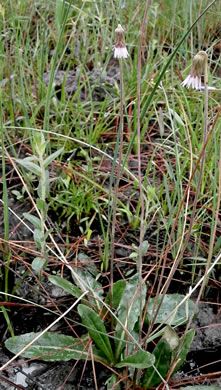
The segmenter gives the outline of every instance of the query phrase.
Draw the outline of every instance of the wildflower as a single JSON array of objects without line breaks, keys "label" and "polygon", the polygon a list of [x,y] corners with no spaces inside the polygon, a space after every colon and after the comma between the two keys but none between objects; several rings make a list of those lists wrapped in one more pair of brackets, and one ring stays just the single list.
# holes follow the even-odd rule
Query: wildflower
[{"label": "wildflower", "polygon": [[117,58],[127,58],[129,55],[125,43],[125,32],[121,25],[119,23],[118,26],[115,30],[115,40],[114,53],[114,57]]},{"label": "wildflower", "polygon": [[[205,70],[205,64],[207,64],[208,58],[206,52],[202,51],[199,51],[195,56],[193,59],[191,70],[189,74],[181,84],[184,87],[188,88],[192,87],[192,88],[197,90],[201,90],[201,91],[205,89],[205,86],[202,86],[201,78],[203,66]],[[216,89],[212,87],[208,87],[208,90],[214,90]]]},{"label": "wildflower", "polygon": [[181,86],[188,88],[190,88],[190,85],[193,89],[200,90],[201,88],[201,77],[197,76],[194,76],[190,73],[181,84]]}]

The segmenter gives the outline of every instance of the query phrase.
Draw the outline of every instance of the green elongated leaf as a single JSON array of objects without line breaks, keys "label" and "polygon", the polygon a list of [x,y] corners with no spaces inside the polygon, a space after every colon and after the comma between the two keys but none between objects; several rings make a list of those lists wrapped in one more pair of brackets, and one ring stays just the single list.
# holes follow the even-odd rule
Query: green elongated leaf
[{"label": "green elongated leaf", "polygon": [[[191,299],[185,302],[176,310],[176,306],[186,297],[180,294],[166,294],[163,301],[155,320],[155,324],[160,323],[165,323],[171,325],[179,325],[187,323],[193,311],[194,307],[194,303]],[[148,324],[153,313],[154,306],[155,302],[155,298],[150,298],[147,310],[145,321]],[[162,295],[157,298],[156,308],[160,302]],[[171,313],[174,311],[174,314]]]},{"label": "green elongated leaf", "polygon": [[[85,270],[78,270],[77,273],[80,279],[84,281],[86,283],[88,290],[89,288],[92,292],[93,290],[93,295],[99,297],[101,300],[103,297],[103,290],[102,286],[90,272],[91,271]],[[92,299],[91,297],[91,302],[92,302],[98,306],[100,305],[98,301],[96,299]],[[78,279],[75,279],[75,283],[78,284]]]},{"label": "green elongated leaf", "polygon": [[[28,358],[34,358],[47,361],[67,361],[71,359],[76,359],[74,360],[83,359],[90,359],[90,354],[88,354],[88,342],[71,336],[62,335],[62,334],[46,332],[32,345],[26,350],[22,354],[23,357]],[[7,339],[5,343],[6,348],[12,353],[17,354],[36,337],[41,333],[36,333],[32,332],[30,333],[24,334]],[[100,361],[107,362],[103,355],[98,351],[95,348],[93,349],[94,359]]]},{"label": "green elongated leaf", "polygon": [[39,198],[46,199],[44,198],[48,198],[50,192],[49,185],[49,171],[47,170],[46,169],[44,173],[45,177],[43,181],[41,176],[41,179],[40,177],[38,188],[37,186],[37,191]]},{"label": "green elongated leaf", "polygon": [[53,153],[45,159],[43,164],[45,169],[46,168],[47,168],[50,163],[54,160],[63,152],[64,148],[63,147]]},{"label": "green elongated leaf", "polygon": [[220,390],[221,388],[217,386],[209,385],[211,386],[201,385],[195,385],[191,386],[187,386],[178,388],[177,390]]},{"label": "green elongated leaf", "polygon": [[166,340],[170,346],[171,350],[172,351],[176,350],[179,344],[179,338],[176,332],[173,328],[168,325],[167,325],[164,330],[163,336],[162,336],[164,340]]},{"label": "green elongated leaf", "polygon": [[78,304],[78,310],[80,317],[81,315],[82,322],[88,330],[88,332],[90,336],[95,343],[96,345],[103,353],[107,358],[109,362],[113,362],[114,358],[111,346],[108,335],[107,334],[106,329],[100,317],[95,311],[88,307],[84,305],[80,304],[79,306]]},{"label": "green elongated leaf", "polygon": [[[138,320],[140,313],[140,300],[139,279],[137,274],[128,281],[120,302],[119,307],[118,313],[118,317],[122,324],[123,324],[124,328],[117,322],[115,334],[116,338],[115,343],[115,355],[116,361],[118,361],[121,353],[124,348],[126,343],[125,338],[126,340],[126,333],[124,329],[125,327],[130,334],[133,330],[135,325]],[[143,301],[142,307],[144,307],[146,294],[146,287],[144,283],[142,286],[142,303]]]},{"label": "green elongated leaf", "polygon": [[137,343],[138,346],[140,338],[139,335],[139,322],[137,322],[135,326],[134,330],[131,331],[130,334],[133,338],[133,341],[127,344],[126,352],[127,356],[132,355],[134,352],[134,343],[135,345],[134,339]]},{"label": "green elongated leaf", "polygon": [[[179,344],[175,351],[176,358],[179,358],[180,360],[173,372],[174,373],[178,371],[181,366],[184,362],[186,358],[187,353],[188,353],[192,342],[195,334],[195,330],[194,329],[190,329],[180,340]],[[177,354],[178,351],[178,356]]]},{"label": "green elongated leaf", "polygon": [[[157,369],[163,378],[165,377],[168,372],[170,368],[172,352],[170,347],[168,343],[165,339],[161,338],[157,344],[153,352],[153,353],[155,357],[155,361],[154,365]],[[144,389],[155,386],[161,382],[161,379],[157,372],[155,371],[153,367],[149,367],[145,372],[142,385],[143,385]]]},{"label": "green elongated leaf", "polygon": [[28,213],[23,213],[23,215],[28,221],[32,223],[34,227],[40,230],[41,230],[41,220],[37,217],[33,215],[31,215]]},{"label": "green elongated leaf", "polygon": [[139,350],[133,355],[127,357],[115,365],[115,367],[119,368],[124,367],[131,367],[135,368],[142,369],[150,367],[154,364],[155,360],[155,356],[147,351]]},{"label": "green elongated leaf", "polygon": [[32,161],[30,162],[36,161],[37,162],[38,161],[38,157],[36,156],[28,156],[30,157],[25,157],[24,160],[25,162],[29,162]]},{"label": "green elongated leaf", "polygon": [[44,240],[44,234],[41,230],[37,229],[35,229],[34,232],[34,240],[39,250],[41,249],[42,244]]},{"label": "green elongated leaf", "polygon": [[41,159],[42,158],[45,152],[46,147],[49,141],[46,141],[43,133],[39,134],[40,133],[36,134],[35,135],[35,149],[38,156],[39,158],[41,155]]},{"label": "green elongated leaf", "polygon": [[118,281],[113,284],[113,300],[111,304],[111,294],[110,290],[107,296],[106,303],[109,305],[113,304],[112,305],[113,310],[115,310],[117,309],[119,305],[124,291],[126,287],[126,281],[122,279]]},{"label": "green elongated leaf", "polygon": [[[89,290],[93,291],[94,298],[95,297],[99,297],[100,300],[104,299],[103,298],[103,289],[101,283],[96,279],[98,276],[98,272],[96,266],[91,261],[90,257],[83,253],[79,253],[78,258],[79,261],[82,267],[77,269],[77,273],[79,278],[76,278],[72,273],[72,276],[76,285],[78,285],[81,289],[81,283],[79,283],[79,279],[81,280],[84,281],[85,285]],[[100,303],[98,299],[90,298],[90,302],[92,303],[100,309],[102,305]]]},{"label": "green elongated leaf", "polygon": [[43,238],[44,241],[46,241],[49,236],[53,231],[53,229],[49,229],[46,231],[44,231]]},{"label": "green elongated leaf", "polygon": [[43,211],[45,215],[47,214],[48,210],[48,206],[42,199],[38,198],[37,197],[36,203],[39,210]]},{"label": "green elongated leaf", "polygon": [[47,260],[43,258],[37,257],[33,260],[32,265],[32,269],[38,273],[39,273],[43,270],[47,263]]},{"label": "green elongated leaf", "polygon": [[34,233],[33,235],[35,242],[38,247],[38,249],[41,249],[42,244],[44,241],[44,232],[38,229],[34,229]]},{"label": "green elongated leaf", "polygon": [[29,170],[31,172],[38,176],[40,176],[41,172],[41,170],[39,166],[34,163],[30,161],[26,161],[26,159],[17,159],[16,161],[25,168]]},{"label": "green elongated leaf", "polygon": [[116,384],[119,380],[119,378],[116,374],[112,374],[107,380],[105,383],[107,390],[121,390],[121,386],[120,384],[116,385]]},{"label": "green elongated leaf", "polygon": [[177,123],[181,125],[181,127],[185,128],[185,125],[181,118],[173,109],[169,108],[169,111],[173,116]]},{"label": "green elongated leaf", "polygon": [[49,276],[48,279],[51,283],[63,289],[68,293],[77,298],[79,298],[82,294],[81,290],[72,283],[64,279],[59,276]]}]

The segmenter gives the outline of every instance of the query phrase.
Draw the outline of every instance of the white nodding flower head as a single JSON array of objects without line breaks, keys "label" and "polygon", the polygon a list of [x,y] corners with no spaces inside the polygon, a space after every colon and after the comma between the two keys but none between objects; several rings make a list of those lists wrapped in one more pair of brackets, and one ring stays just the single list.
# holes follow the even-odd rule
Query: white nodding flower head
[{"label": "white nodding flower head", "polygon": [[121,25],[119,23],[118,26],[115,30],[115,40],[114,53],[114,57],[117,58],[128,58],[129,54],[126,47],[125,42],[125,32]]},{"label": "white nodding flower head", "polygon": [[114,57],[117,58],[128,58],[129,54],[126,47],[116,47],[115,45],[114,52]]},{"label": "white nodding flower head", "polygon": [[201,90],[201,77],[195,76],[194,76],[190,73],[181,84],[181,86],[188,88],[192,87],[192,88],[197,90]]},{"label": "white nodding flower head", "polygon": [[[208,60],[207,54],[203,51],[199,51],[194,57],[192,63],[191,71],[185,79],[181,84],[184,87],[188,88],[192,87],[194,89],[198,90],[202,90],[206,87],[202,86],[201,79],[202,71],[205,64]],[[208,90],[213,90],[216,89],[212,87],[208,87]]]}]

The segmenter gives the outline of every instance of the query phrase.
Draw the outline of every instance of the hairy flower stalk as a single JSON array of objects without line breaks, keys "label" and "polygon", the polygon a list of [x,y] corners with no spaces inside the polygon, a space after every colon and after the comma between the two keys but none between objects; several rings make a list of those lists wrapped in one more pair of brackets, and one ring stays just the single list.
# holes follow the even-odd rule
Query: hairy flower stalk
[{"label": "hairy flower stalk", "polygon": [[[189,226],[181,251],[177,255],[174,262],[166,281],[160,292],[162,273],[160,277],[159,290],[156,291],[158,295],[159,291],[162,296],[158,307],[160,308],[165,295],[169,287],[174,274],[182,259],[187,246],[189,242],[192,231],[196,210],[200,189],[202,180],[202,176],[205,162],[205,150],[208,140],[207,136],[208,124],[208,59],[207,54],[203,51],[199,51],[195,57],[194,57],[190,73],[187,77],[182,83],[181,85],[188,88],[191,86],[195,89],[201,90],[201,76],[203,68],[204,68],[204,112],[204,124],[203,145],[202,150],[200,154],[202,156],[201,159],[200,169],[197,186],[195,194]],[[195,312],[198,305],[202,290],[201,290],[196,302],[195,307],[188,323],[185,333],[186,333],[193,318]],[[149,335],[154,323],[159,310],[158,308],[154,314],[149,327],[148,334]],[[165,262],[167,258],[169,246],[168,246],[163,256]],[[172,230],[170,234],[169,242],[174,232],[176,224],[174,224]],[[180,214],[181,207],[179,211]],[[179,214],[176,217],[177,219]]]},{"label": "hairy flower stalk", "polygon": [[142,335],[142,330],[143,322],[142,318],[143,314],[143,304],[142,289],[143,279],[142,275],[143,265],[143,244],[145,229],[145,220],[144,216],[145,210],[145,205],[142,184],[141,156],[141,70],[142,66],[141,62],[142,56],[142,47],[144,38],[148,12],[149,10],[151,1],[147,0],[146,2],[143,19],[140,28],[139,46],[138,51],[137,74],[137,148],[138,170],[139,191],[140,199],[140,225],[139,248],[137,264],[137,269],[139,277],[139,283],[140,305],[140,319],[139,336],[139,340],[141,343]]},{"label": "hairy flower stalk", "polygon": [[[192,85],[192,88],[199,89],[199,84],[201,87],[201,75],[204,66],[204,85],[205,83],[204,92],[204,125],[203,144],[203,148],[199,174],[197,186],[195,194],[189,226],[181,251],[177,255],[163,288],[162,288],[160,292],[161,280],[160,280],[159,284],[159,290],[156,291],[158,295],[159,291],[162,295],[159,306],[160,306],[168,289],[175,272],[180,262],[183,257],[185,250],[189,242],[192,231],[196,210],[202,180],[202,176],[204,167],[205,159],[205,147],[207,140],[208,118],[208,59],[207,54],[203,51],[201,51],[194,57],[190,74],[186,78],[181,85],[188,88]],[[159,310],[159,308],[155,313],[151,321],[148,332],[150,333]],[[164,261],[166,260],[168,252],[167,248],[164,255]],[[174,225],[171,233],[170,234],[170,238],[171,238],[175,225]],[[162,274],[160,278],[162,279]]]},{"label": "hairy flower stalk", "polygon": [[[186,86],[188,89],[191,84],[192,88],[199,89],[199,83],[201,83],[201,75],[203,67],[204,69],[204,85],[205,83],[204,92],[204,122],[203,147],[203,151],[201,160],[200,169],[197,186],[195,194],[189,226],[183,245],[182,249],[175,260],[172,268],[166,282],[161,291],[162,296],[162,300],[167,291],[176,269],[180,262],[183,257],[185,250],[189,242],[195,217],[197,204],[199,196],[202,179],[203,172],[205,161],[205,146],[207,142],[208,118],[208,59],[207,55],[204,51],[200,51],[194,58],[193,61],[190,75],[189,76],[193,79],[190,83],[190,77],[187,81],[188,76],[181,85]],[[199,294],[195,307],[194,312],[195,312],[200,298]],[[156,312],[152,323],[157,315]],[[193,316],[192,314],[191,319],[192,321]],[[196,77],[198,79],[196,82]],[[190,320],[188,325],[189,327]]]},{"label": "hairy flower stalk", "polygon": [[[199,85],[201,88],[201,78],[202,70],[204,67],[204,85],[205,83],[204,92],[204,128],[203,141],[203,145],[206,143],[208,126],[208,58],[206,52],[202,51],[199,51],[193,60],[190,76],[192,77],[192,87],[199,90]],[[202,156],[199,175],[198,182],[195,195],[188,232],[186,236],[182,250],[178,256],[178,260],[181,259],[188,244],[192,229],[194,221],[197,203],[201,185],[202,177],[205,161],[205,150]],[[181,85],[189,87],[191,85],[190,80],[186,82],[186,78]]]},{"label": "hairy flower stalk", "polygon": [[[194,57],[191,71],[192,73],[192,77],[195,77],[195,82],[194,80],[192,86],[194,89],[193,84],[199,86],[196,82],[196,77],[199,78],[200,77],[200,88],[194,88],[199,89],[204,90],[204,123],[203,146],[204,150],[202,154],[199,176],[193,206],[190,222],[189,229],[186,236],[182,250],[176,262],[177,262],[181,259],[188,244],[190,237],[194,220],[196,209],[198,199],[201,185],[203,172],[205,163],[205,146],[208,141],[207,135],[208,131],[208,91],[216,89],[212,87],[208,87],[208,59],[207,54],[203,51],[201,51]],[[191,324],[197,309],[205,286],[208,278],[204,277],[201,283],[200,290],[195,303],[193,311],[189,319],[185,332],[184,336],[186,335],[189,328]],[[209,268],[212,254],[209,251],[208,260],[206,266],[205,275],[208,275]],[[204,83],[205,85],[202,89],[201,84],[201,71],[204,66]],[[181,85],[186,86],[188,89],[191,84],[190,79],[187,80],[188,76]],[[220,205],[220,197],[218,197],[218,209]],[[179,348],[181,349],[183,344],[181,344]]]},{"label": "hairy flower stalk", "polygon": [[[113,198],[112,219],[111,244],[111,253],[110,268],[111,290],[111,294],[113,298],[113,274],[114,252],[115,231],[116,225],[116,214],[118,193],[120,177],[122,160],[123,146],[123,131],[124,127],[123,106],[124,106],[123,99],[123,67],[122,58],[127,58],[129,55],[126,48],[125,43],[125,34],[124,30],[120,24],[119,24],[115,31],[115,44],[114,57],[119,59],[120,71],[120,122],[118,131],[119,149],[119,155],[117,167],[116,180]],[[116,149],[118,146],[116,143]]]}]

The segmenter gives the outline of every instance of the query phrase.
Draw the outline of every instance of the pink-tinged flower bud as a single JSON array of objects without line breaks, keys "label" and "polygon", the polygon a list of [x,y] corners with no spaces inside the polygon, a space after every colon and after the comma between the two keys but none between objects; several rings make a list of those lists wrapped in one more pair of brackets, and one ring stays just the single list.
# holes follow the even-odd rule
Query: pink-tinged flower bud
[{"label": "pink-tinged flower bud", "polygon": [[[188,88],[192,87],[194,89],[198,90],[202,90],[206,87],[202,86],[201,79],[202,72],[205,65],[208,61],[207,53],[203,51],[199,51],[194,57],[192,63],[191,71],[185,79],[181,84],[184,87]],[[208,87],[208,90],[213,90],[216,88],[211,87]]]},{"label": "pink-tinged flower bud", "polygon": [[125,43],[125,32],[121,25],[119,23],[118,26],[115,30],[115,40],[114,53],[114,57],[117,58],[127,58],[129,55]]}]

